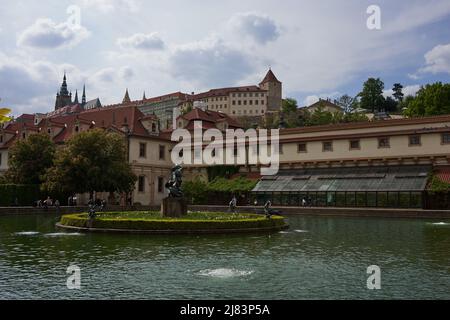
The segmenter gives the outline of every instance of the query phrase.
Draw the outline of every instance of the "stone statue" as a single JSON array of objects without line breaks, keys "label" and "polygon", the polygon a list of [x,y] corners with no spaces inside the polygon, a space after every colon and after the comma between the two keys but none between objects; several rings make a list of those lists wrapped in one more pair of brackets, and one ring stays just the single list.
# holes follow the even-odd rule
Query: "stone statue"
[{"label": "stone statue", "polygon": [[235,196],[234,195],[233,197],[229,204],[229,211],[233,213],[238,213],[236,212],[237,200]]},{"label": "stone statue", "polygon": [[169,180],[165,185],[169,192],[169,197],[174,198],[179,198],[183,197],[183,193],[181,189],[182,179],[182,171],[183,169],[181,165],[177,165],[172,168],[171,176]]},{"label": "stone statue", "polygon": [[182,171],[183,169],[181,165],[177,165],[172,168],[170,180],[164,185],[169,192],[169,196],[162,201],[161,208],[161,213],[163,217],[169,217],[176,218],[181,217],[187,214],[187,203],[183,197],[183,193],[181,189],[182,181]]},{"label": "stone statue", "polygon": [[94,201],[92,200],[94,199],[90,199],[88,203],[88,208],[89,206],[88,212],[88,216],[90,220],[95,219],[96,215],[96,206]]},{"label": "stone statue", "polygon": [[266,217],[270,219],[272,215],[271,205],[271,201],[269,199],[264,206],[264,210]]}]

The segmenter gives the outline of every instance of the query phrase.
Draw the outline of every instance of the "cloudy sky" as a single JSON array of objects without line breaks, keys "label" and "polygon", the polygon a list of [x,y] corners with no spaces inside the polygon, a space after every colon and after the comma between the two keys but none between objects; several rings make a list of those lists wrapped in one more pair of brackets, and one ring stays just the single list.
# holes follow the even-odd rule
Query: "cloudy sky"
[{"label": "cloudy sky", "polygon": [[[145,89],[147,97],[179,91],[190,93],[218,87],[259,83],[270,66],[284,85],[283,96],[296,98],[301,106],[310,103],[320,97],[334,98],[345,93],[355,96],[361,89],[362,83],[369,77],[381,77],[388,89],[396,82],[401,82],[406,88],[406,93],[413,93],[423,84],[437,81],[450,82],[450,0],[370,0],[256,0],[163,0],[44,0],[38,1],[2,0],[0,16],[0,105],[13,107],[14,114],[51,111],[54,107],[54,98],[66,69],[69,87],[74,92],[86,83],[88,100],[99,96],[103,104],[120,102],[128,86],[132,99],[140,99]],[[375,3],[381,10],[381,30],[370,30],[367,26],[367,8]]]}]

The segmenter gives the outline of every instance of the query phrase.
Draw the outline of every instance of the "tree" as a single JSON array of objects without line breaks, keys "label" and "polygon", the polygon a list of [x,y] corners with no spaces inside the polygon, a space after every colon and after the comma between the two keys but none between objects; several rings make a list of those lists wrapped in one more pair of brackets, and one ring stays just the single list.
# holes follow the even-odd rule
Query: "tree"
[{"label": "tree", "polygon": [[[11,120],[12,119],[8,116],[7,116],[11,111],[10,109],[6,108],[0,108],[0,123],[6,122]],[[0,100],[1,102],[1,98]]]},{"label": "tree", "polygon": [[400,102],[398,108],[405,113],[408,109],[410,105],[410,104],[415,98],[414,96],[410,95],[408,95]]},{"label": "tree", "polygon": [[355,105],[357,101],[357,99],[346,94],[336,100],[335,103],[343,109],[345,113],[348,113],[354,110]]},{"label": "tree", "polygon": [[335,120],[333,113],[329,112],[330,111],[325,111],[323,107],[318,107],[310,116],[307,123],[307,126],[324,125],[326,125],[334,123],[334,118]]},{"label": "tree", "polygon": [[296,100],[292,98],[287,98],[282,100],[282,112],[286,114],[297,112],[298,106],[297,100]]},{"label": "tree", "polygon": [[126,148],[123,137],[116,133],[110,132],[100,129],[96,129],[80,133],[69,140],[65,146],[57,152],[53,166],[46,171],[43,189],[50,191],[60,191],[74,193],[112,192],[129,192],[133,190],[136,179],[126,158]]},{"label": "tree", "polygon": [[17,184],[40,184],[42,181],[42,176],[52,165],[56,148],[54,143],[48,135],[42,133],[38,134],[31,134],[25,139],[17,141],[9,150],[9,168],[6,174],[8,180]]},{"label": "tree", "polygon": [[388,96],[385,100],[384,98],[383,107],[383,109],[387,112],[394,112],[396,111],[399,104],[397,101],[392,98],[393,97]]},{"label": "tree", "polygon": [[429,116],[446,114],[450,114],[450,83],[442,84],[441,81],[433,84],[429,84],[419,90],[415,98],[409,101],[407,108],[404,113],[408,116],[412,117],[419,116]]},{"label": "tree", "polygon": [[393,92],[393,96],[397,102],[401,102],[403,99],[404,95],[402,91],[403,87],[400,83],[395,83],[392,90]]},{"label": "tree", "polygon": [[384,84],[378,77],[377,79],[373,78],[370,78],[364,83],[362,92],[359,94],[360,98],[360,104],[361,108],[371,110],[374,114],[376,110],[381,111],[383,104],[384,100],[383,93],[384,88]]}]

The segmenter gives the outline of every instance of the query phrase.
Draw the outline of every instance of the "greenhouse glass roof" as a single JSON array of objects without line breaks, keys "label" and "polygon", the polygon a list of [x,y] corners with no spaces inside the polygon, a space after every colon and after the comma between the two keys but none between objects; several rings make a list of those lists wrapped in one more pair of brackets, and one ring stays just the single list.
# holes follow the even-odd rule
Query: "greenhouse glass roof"
[{"label": "greenhouse glass roof", "polygon": [[398,166],[394,167],[376,167],[334,168],[293,170],[288,170],[280,171],[277,176],[268,176],[261,179],[253,190],[253,192],[297,192],[320,191],[421,191],[425,190],[429,174],[431,171],[431,166]]}]

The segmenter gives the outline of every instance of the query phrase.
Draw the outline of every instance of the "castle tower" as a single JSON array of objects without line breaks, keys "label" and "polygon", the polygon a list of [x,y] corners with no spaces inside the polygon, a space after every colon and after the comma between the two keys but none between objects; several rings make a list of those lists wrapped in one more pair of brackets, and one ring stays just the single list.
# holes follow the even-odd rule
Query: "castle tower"
[{"label": "castle tower", "polygon": [[72,104],[71,97],[71,95],[67,88],[66,75],[64,72],[63,82],[60,89],[59,93],[57,93],[56,98],[55,106],[55,110],[59,109]]},{"label": "castle tower", "polygon": [[267,108],[268,111],[280,111],[282,106],[282,82],[279,81],[274,74],[270,68],[265,77],[259,85],[260,88],[268,91]]}]

